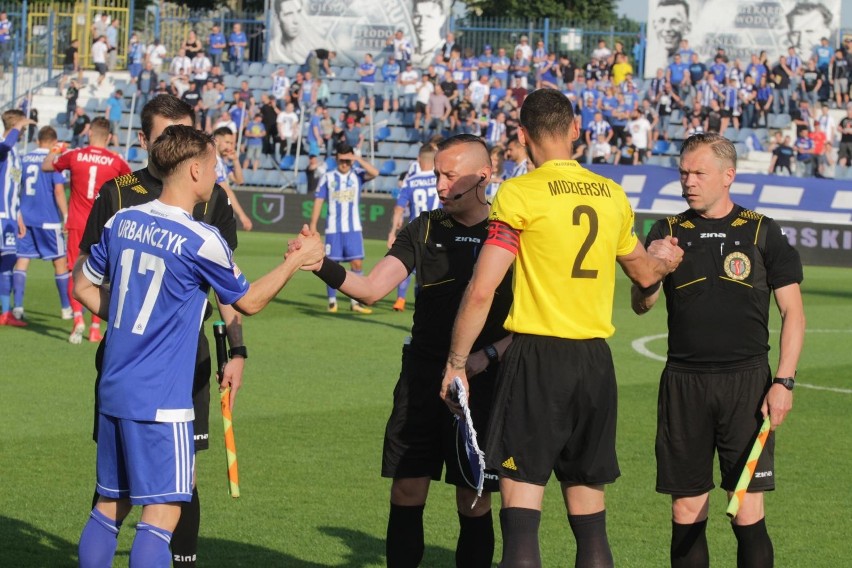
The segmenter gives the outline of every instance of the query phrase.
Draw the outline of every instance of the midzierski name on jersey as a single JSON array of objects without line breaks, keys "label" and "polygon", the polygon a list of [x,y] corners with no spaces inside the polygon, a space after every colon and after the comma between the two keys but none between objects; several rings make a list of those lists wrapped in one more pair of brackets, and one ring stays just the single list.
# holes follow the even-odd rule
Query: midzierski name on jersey
[{"label": "midzierski name on jersey", "polygon": [[182,245],[186,242],[187,238],[166,229],[163,229],[153,224],[143,225],[128,219],[120,221],[117,234],[119,238],[123,238],[152,246],[157,248],[164,249],[177,255],[181,255],[182,251]]},{"label": "midzierski name on jersey", "polygon": [[571,182],[559,179],[548,182],[548,187],[552,196],[571,194],[590,196],[594,196],[611,197],[611,191],[607,184],[595,182]]}]

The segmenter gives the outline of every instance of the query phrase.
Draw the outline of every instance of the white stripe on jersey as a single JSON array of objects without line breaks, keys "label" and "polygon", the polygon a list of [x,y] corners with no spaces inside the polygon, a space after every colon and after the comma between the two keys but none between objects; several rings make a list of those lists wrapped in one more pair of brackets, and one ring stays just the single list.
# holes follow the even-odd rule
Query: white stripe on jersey
[{"label": "white stripe on jersey", "polygon": [[509,178],[514,178],[528,173],[528,165],[527,158],[515,166]]}]

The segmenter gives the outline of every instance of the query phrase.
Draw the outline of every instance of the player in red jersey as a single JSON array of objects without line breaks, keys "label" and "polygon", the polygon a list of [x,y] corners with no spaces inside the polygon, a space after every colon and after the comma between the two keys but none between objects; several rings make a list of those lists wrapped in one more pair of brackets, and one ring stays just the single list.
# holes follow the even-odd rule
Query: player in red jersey
[{"label": "player in red jersey", "polygon": [[[119,155],[106,148],[111,135],[110,124],[106,118],[98,117],[91,121],[89,136],[89,146],[72,150],[61,154],[63,147],[59,146],[53,148],[42,164],[42,171],[70,171],[70,183],[71,189],[68,218],[66,223],[68,263],[73,266],[78,256],[80,242],[87,220],[95,199],[102,185],[113,178],[131,173],[130,167]],[[81,343],[85,328],[81,305],[71,294],[71,304],[74,316],[74,327],[69,339],[70,343],[77,344]],[[92,323],[89,335],[89,341],[97,342],[101,340],[100,319],[92,313]]]}]

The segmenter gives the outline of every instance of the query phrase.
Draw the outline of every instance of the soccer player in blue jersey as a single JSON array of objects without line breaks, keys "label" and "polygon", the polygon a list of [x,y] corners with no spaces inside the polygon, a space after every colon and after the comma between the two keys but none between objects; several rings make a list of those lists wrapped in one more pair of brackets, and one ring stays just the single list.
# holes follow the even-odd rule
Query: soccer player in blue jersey
[{"label": "soccer player in blue jersey", "polygon": [[[328,208],[326,232],[326,257],[339,262],[349,262],[351,270],[357,274],[361,274],[364,251],[360,210],[360,196],[364,183],[376,177],[379,172],[370,162],[354,154],[352,147],[343,142],[336,149],[337,168],[333,171],[324,174],[319,183],[310,222],[310,229],[313,234],[316,230],[324,201],[328,201]],[[335,289],[328,286],[328,311],[334,313],[338,309]],[[358,313],[371,314],[372,310],[351,299],[351,310]]]},{"label": "soccer player in blue jersey", "polygon": [[272,271],[250,285],[232,261],[230,249],[216,229],[192,219],[194,206],[211,198],[215,180],[215,148],[211,137],[186,125],[170,125],[150,148],[149,160],[164,182],[159,199],[120,211],[106,223],[100,242],[93,247],[87,260],[74,268],[75,295],[86,307],[109,320],[99,394],[97,482],[99,497],[78,543],[81,568],[111,566],[121,522],[134,504],[144,506],[130,553],[130,566],[165,568],[171,565],[169,542],[180,515],[181,503],[191,500],[194,467],[192,383],[196,357],[196,338],[211,286],[222,300],[248,316],[263,309],[302,265],[315,263],[322,258],[322,244],[317,234],[302,238],[301,246]]},{"label": "soccer player in blue jersey", "polygon": [[17,319],[24,319],[24,309],[23,305],[28,266],[31,259],[36,258],[52,261],[55,269],[55,280],[59,295],[62,318],[70,320],[72,316],[69,295],[69,284],[70,274],[67,264],[67,253],[63,225],[68,213],[64,176],[57,172],[42,172],[41,166],[50,149],[57,143],[57,133],[51,126],[45,126],[37,133],[38,148],[21,158],[23,192],[20,196],[20,209],[18,213],[19,237],[17,244],[17,261],[14,267],[13,280],[15,306],[13,313]]},{"label": "soccer player in blue jersey", "polygon": [[22,327],[26,325],[10,312],[13,275],[13,268],[16,261],[16,239],[18,232],[17,212],[19,187],[21,178],[20,160],[15,149],[22,129],[35,122],[29,119],[19,110],[14,109],[3,112],[2,117],[4,129],[4,138],[0,145],[0,240],[0,291],[0,325]]},{"label": "soccer player in blue jersey", "polygon": [[[403,227],[403,218],[407,209],[409,222],[415,220],[424,212],[431,211],[440,207],[440,200],[436,189],[437,181],[434,169],[434,160],[436,149],[432,144],[424,144],[420,149],[418,157],[419,171],[406,177],[404,181],[394,208],[391,228],[388,239],[388,248],[391,248],[398,232]],[[393,306],[393,311],[404,311],[406,302],[406,295],[411,279],[411,274],[397,286],[397,298]]]}]

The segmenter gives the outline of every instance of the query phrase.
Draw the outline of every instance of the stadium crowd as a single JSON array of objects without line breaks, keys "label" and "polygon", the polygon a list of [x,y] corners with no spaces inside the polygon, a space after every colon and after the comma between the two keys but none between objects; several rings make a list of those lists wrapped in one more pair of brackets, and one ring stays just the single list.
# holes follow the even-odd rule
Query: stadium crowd
[{"label": "stadium crowd", "polygon": [[[280,163],[284,156],[295,153],[301,125],[308,123],[304,143],[313,157],[333,157],[336,146],[345,142],[359,152],[368,153],[370,120],[378,128],[390,122],[407,128],[409,142],[428,140],[432,136],[465,133],[481,136],[490,147],[506,148],[517,135],[519,109],[528,93],[540,87],[560,89],[574,104],[581,135],[575,142],[574,157],[587,162],[629,165],[654,162],[652,155],[675,155],[678,142],[697,132],[719,132],[738,144],[738,150],[765,149],[773,153],[769,173],[820,177],[828,164],[851,165],[849,146],[852,141],[852,123],[837,124],[828,110],[848,105],[852,67],[852,38],[833,48],[826,37],[810,49],[792,47],[776,61],[769,61],[765,52],[753,53],[747,62],[729,58],[721,47],[711,61],[702,61],[686,39],[651,80],[635,77],[634,66],[622,43],[601,40],[585,62],[573,61],[567,54],[550,53],[540,37],[533,46],[525,34],[513,48],[484,46],[480,53],[458,43],[451,32],[424,67],[416,68],[411,44],[399,30],[380,53],[367,54],[354,69],[335,65],[336,52],[323,49],[314,50],[302,66],[262,66],[267,75],[259,77],[246,58],[246,38],[238,23],[227,36],[215,25],[205,42],[192,30],[174,55],[157,40],[146,46],[134,32],[127,49],[128,67],[137,95],[137,110],[155,95],[168,92],[184,99],[197,110],[199,122],[209,133],[219,127],[229,127],[241,140],[242,168],[259,169],[264,155]],[[72,79],[66,92],[75,138],[81,135],[88,115],[74,116],[80,85]],[[796,128],[796,138],[774,137],[774,132],[788,128],[792,122]],[[74,70],[73,46],[66,55],[66,70]],[[312,159],[309,171],[323,168],[322,160]],[[388,135],[379,132],[374,142]]]}]

